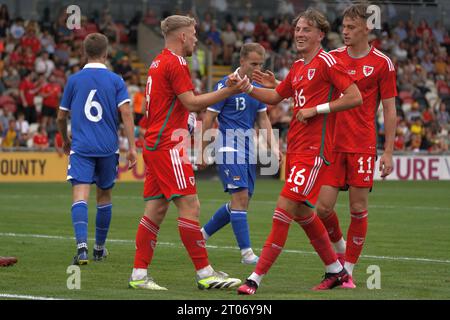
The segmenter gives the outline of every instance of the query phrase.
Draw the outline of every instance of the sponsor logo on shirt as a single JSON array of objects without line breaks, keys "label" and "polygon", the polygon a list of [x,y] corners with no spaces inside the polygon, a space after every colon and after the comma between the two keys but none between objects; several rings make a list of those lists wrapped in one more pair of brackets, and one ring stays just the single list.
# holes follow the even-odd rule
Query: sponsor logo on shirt
[{"label": "sponsor logo on shirt", "polygon": [[289,190],[296,193],[300,192],[299,191],[299,190],[297,186],[292,188]]},{"label": "sponsor logo on shirt", "polygon": [[239,176],[233,176],[233,181],[240,181],[241,177]]},{"label": "sponsor logo on shirt", "polygon": [[356,70],[348,70],[348,74],[353,76],[354,75],[356,74]]},{"label": "sponsor logo on shirt", "polygon": [[190,178],[189,176],[189,181],[193,187],[195,184],[195,177],[191,176]]}]

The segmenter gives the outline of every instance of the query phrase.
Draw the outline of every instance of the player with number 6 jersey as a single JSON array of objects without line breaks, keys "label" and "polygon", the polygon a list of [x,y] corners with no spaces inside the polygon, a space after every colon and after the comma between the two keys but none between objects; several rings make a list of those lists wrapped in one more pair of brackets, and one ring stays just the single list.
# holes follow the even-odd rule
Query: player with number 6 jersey
[{"label": "player with number 6 jersey", "polygon": [[[108,70],[106,66],[108,39],[102,34],[94,33],[87,36],[83,43],[88,62],[83,69],[70,77],[66,85],[58,114],[57,124],[63,140],[63,147],[66,154],[70,155],[67,180],[71,182],[73,187],[72,221],[75,233],[77,245],[77,252],[72,263],[79,265],[88,264],[87,228],[88,222],[88,203],[90,184],[96,183],[97,190],[96,242],[94,248],[94,260],[99,261],[106,257],[107,251],[104,247],[111,220],[112,210],[112,197],[111,193],[116,179],[119,156],[118,136],[119,114],[120,109],[127,138],[130,146],[127,157],[129,164],[129,169],[135,165],[137,157],[134,140],[134,127],[127,89],[124,80],[118,75]],[[71,118],[71,139],[67,131],[67,119],[70,112]]]}]

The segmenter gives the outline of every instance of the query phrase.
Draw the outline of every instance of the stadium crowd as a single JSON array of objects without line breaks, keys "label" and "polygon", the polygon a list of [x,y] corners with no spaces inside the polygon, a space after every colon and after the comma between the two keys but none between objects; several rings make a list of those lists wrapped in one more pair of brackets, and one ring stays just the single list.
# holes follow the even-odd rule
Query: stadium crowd
[{"label": "stadium crowd", "polygon": [[[66,27],[67,14],[63,10],[55,22],[48,19],[49,10],[45,10],[41,21],[25,21],[19,17],[12,20],[6,6],[2,5],[0,9],[0,144],[2,148],[21,146],[43,149],[53,146],[60,150],[61,141],[54,122],[63,87],[68,76],[83,67],[81,44],[87,34],[99,31],[107,35],[110,40],[110,68],[121,75],[127,83],[136,119],[136,134],[138,146],[142,144],[142,131],[144,91],[138,70],[134,70],[130,63],[130,56],[137,38],[137,26],[140,21],[151,27],[158,27],[160,19],[152,8],[141,18],[138,13],[128,24],[114,22],[107,10],[88,19],[83,16],[81,28],[73,32]],[[386,23],[372,34],[372,45],[389,55],[397,69],[398,89],[397,108],[398,120],[395,150],[404,151],[438,153],[448,151],[450,140],[450,33],[439,20],[431,26],[424,20],[420,22],[397,20],[394,25]],[[236,19],[230,15],[218,16],[208,12],[197,19],[198,37],[211,50],[214,64],[235,65],[240,48],[244,42],[260,42],[267,51],[267,66],[272,68],[277,78],[281,80],[287,75],[290,65],[298,58],[293,41],[292,19],[295,15],[294,7],[286,0],[275,16],[269,19],[261,15],[254,17],[246,15]],[[284,101],[278,105],[267,108],[273,128],[279,129],[284,143],[291,116],[291,101]],[[205,92],[205,66],[195,65],[197,52],[191,61],[192,80],[198,93]],[[340,34],[340,20],[336,19],[332,24],[332,30],[327,36],[324,42],[325,49],[330,50],[343,46]],[[383,148],[384,136],[382,107],[378,119],[378,148]],[[126,142],[122,142],[121,149],[126,150]]]}]

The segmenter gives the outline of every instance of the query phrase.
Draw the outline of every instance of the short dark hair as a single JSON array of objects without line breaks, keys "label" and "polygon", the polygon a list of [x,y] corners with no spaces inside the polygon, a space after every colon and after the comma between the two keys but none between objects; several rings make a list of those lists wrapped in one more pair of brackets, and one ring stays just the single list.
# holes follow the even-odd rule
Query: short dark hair
[{"label": "short dark hair", "polygon": [[84,51],[87,57],[87,58],[94,59],[100,58],[104,56],[106,54],[108,46],[108,38],[104,35],[100,33],[92,33],[87,36],[83,42],[84,47]]}]

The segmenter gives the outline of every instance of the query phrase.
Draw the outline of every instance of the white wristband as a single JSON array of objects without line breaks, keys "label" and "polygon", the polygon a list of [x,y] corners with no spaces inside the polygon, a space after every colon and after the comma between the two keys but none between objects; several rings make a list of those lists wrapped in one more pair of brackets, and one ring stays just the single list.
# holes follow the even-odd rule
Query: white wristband
[{"label": "white wristband", "polygon": [[250,88],[246,93],[249,94],[253,91],[254,87],[252,84]]},{"label": "white wristband", "polygon": [[331,112],[330,107],[330,103],[323,103],[325,104],[321,104],[317,106],[316,105],[316,110],[318,114],[330,113]]}]

